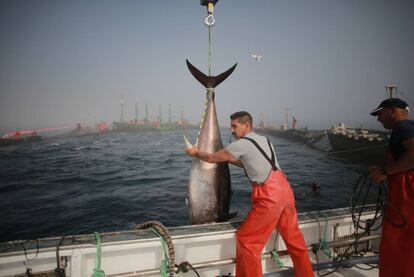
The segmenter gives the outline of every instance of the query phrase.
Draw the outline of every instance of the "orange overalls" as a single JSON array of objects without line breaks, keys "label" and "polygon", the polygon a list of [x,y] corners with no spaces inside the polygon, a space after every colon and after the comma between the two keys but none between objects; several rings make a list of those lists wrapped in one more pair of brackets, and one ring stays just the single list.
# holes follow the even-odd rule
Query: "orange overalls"
[{"label": "orange overalls", "polygon": [[286,245],[294,265],[294,270],[295,276],[300,277],[314,276],[310,262],[306,245],[303,236],[298,227],[297,214],[293,192],[284,174],[281,170],[273,170],[266,181],[262,184],[252,183],[253,188],[251,196],[252,203],[252,207],[247,217],[238,230],[236,234],[237,243],[236,248],[237,255],[236,260],[236,276],[241,277],[262,277],[261,256],[262,251],[273,230],[277,227]]},{"label": "orange overalls", "polygon": [[[385,210],[379,256],[380,277],[405,277],[414,276],[412,263],[414,262],[414,170],[388,175],[388,200],[389,204],[385,206]],[[388,160],[393,159],[390,151],[388,151]]]}]

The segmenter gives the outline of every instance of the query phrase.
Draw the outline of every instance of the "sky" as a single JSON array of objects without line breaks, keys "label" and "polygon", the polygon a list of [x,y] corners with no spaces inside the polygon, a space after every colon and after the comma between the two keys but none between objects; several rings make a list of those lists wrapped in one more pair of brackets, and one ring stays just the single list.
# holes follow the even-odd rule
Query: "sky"
[{"label": "sky", "polygon": [[[202,71],[208,74],[208,29],[204,24],[207,9],[197,0],[91,0],[87,1],[67,0],[1,0],[0,5],[0,129],[7,130],[22,128],[48,128],[74,124],[81,122],[91,125],[96,121],[119,122],[121,114],[120,100],[124,98],[124,112],[127,119],[134,119],[136,102],[139,118],[143,118],[148,104],[150,119],[155,120],[161,104],[163,121],[167,120],[169,104],[174,120],[180,118],[181,108],[185,117],[193,123],[200,122],[205,102],[205,88],[191,75],[186,66],[186,59]],[[256,123],[262,119],[268,124],[277,125],[284,122],[286,109],[298,120],[298,126],[313,129],[326,129],[343,121],[346,125],[382,129],[381,125],[369,114],[386,96],[385,84],[398,85],[399,96],[414,106],[414,0],[219,0],[214,11],[215,23],[212,29],[212,75],[218,75],[237,63],[234,73],[214,90],[219,122],[227,127],[229,115],[235,111],[244,110],[251,112]],[[255,52],[264,56],[259,62],[250,57]]]}]

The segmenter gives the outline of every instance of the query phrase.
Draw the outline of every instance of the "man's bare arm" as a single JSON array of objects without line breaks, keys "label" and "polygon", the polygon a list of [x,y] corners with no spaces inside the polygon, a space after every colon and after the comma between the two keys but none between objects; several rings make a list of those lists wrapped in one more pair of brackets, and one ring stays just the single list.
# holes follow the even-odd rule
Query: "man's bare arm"
[{"label": "man's bare arm", "polygon": [[190,156],[197,158],[210,163],[214,163],[227,162],[231,163],[237,166],[241,166],[242,167],[241,161],[235,158],[231,153],[224,149],[222,149],[214,153],[209,153],[200,151],[197,147],[193,146],[186,149],[186,153]]},{"label": "man's bare arm", "polygon": [[[399,173],[404,171],[409,170],[414,168],[414,138],[403,141],[402,143],[406,151],[405,151],[397,161],[388,162],[383,168],[376,166],[370,167],[369,172],[374,181],[378,182],[384,180],[389,175]],[[385,172],[388,175],[384,175]]]},{"label": "man's bare arm", "polygon": [[241,161],[235,158],[230,160],[229,159],[229,163],[233,164],[234,165],[242,168],[244,167]]}]

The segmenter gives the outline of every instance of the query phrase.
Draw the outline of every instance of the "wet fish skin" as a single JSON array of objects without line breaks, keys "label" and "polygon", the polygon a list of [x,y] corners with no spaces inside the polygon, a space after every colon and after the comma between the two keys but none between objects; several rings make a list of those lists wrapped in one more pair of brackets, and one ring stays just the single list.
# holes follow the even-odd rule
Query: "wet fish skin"
[{"label": "wet fish skin", "polygon": [[[188,187],[188,194],[186,201],[191,223],[194,224],[201,224],[211,222],[225,221],[229,219],[229,213],[231,193],[231,181],[228,163],[208,163],[198,159],[193,159]],[[187,60],[187,65],[190,71],[196,79],[206,87],[207,91],[206,95],[207,101],[205,112],[202,121],[196,145],[203,152],[213,153],[223,148],[217,117],[214,98],[214,87],[221,83],[225,79],[233,72],[237,64],[225,72],[217,76],[207,76],[196,68]]]}]

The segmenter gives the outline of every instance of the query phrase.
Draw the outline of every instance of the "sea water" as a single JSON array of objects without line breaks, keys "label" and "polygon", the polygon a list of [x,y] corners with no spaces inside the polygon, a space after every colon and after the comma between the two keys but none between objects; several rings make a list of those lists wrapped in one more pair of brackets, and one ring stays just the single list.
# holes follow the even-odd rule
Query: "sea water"
[{"label": "sea water", "polygon": [[[28,143],[0,148],[0,241],[27,239],[74,234],[127,230],[138,224],[148,220],[158,220],[168,227],[190,224],[185,203],[191,160],[184,152],[183,132],[166,132],[111,133],[81,137],[50,138],[40,142]],[[313,149],[305,145],[280,138],[269,136],[274,145],[279,163],[289,180],[297,197],[296,204],[299,212],[342,207],[348,207],[353,187],[359,176],[367,171],[367,166],[338,160],[324,152]],[[234,166],[230,166],[233,194],[231,202],[231,211],[239,212],[233,220],[243,220],[250,207],[250,185],[242,170]],[[225,146],[231,141],[231,133],[226,129],[222,129],[222,139]],[[312,192],[312,182],[320,182],[321,188],[320,192]],[[198,130],[188,130],[190,138],[195,141]]]}]

